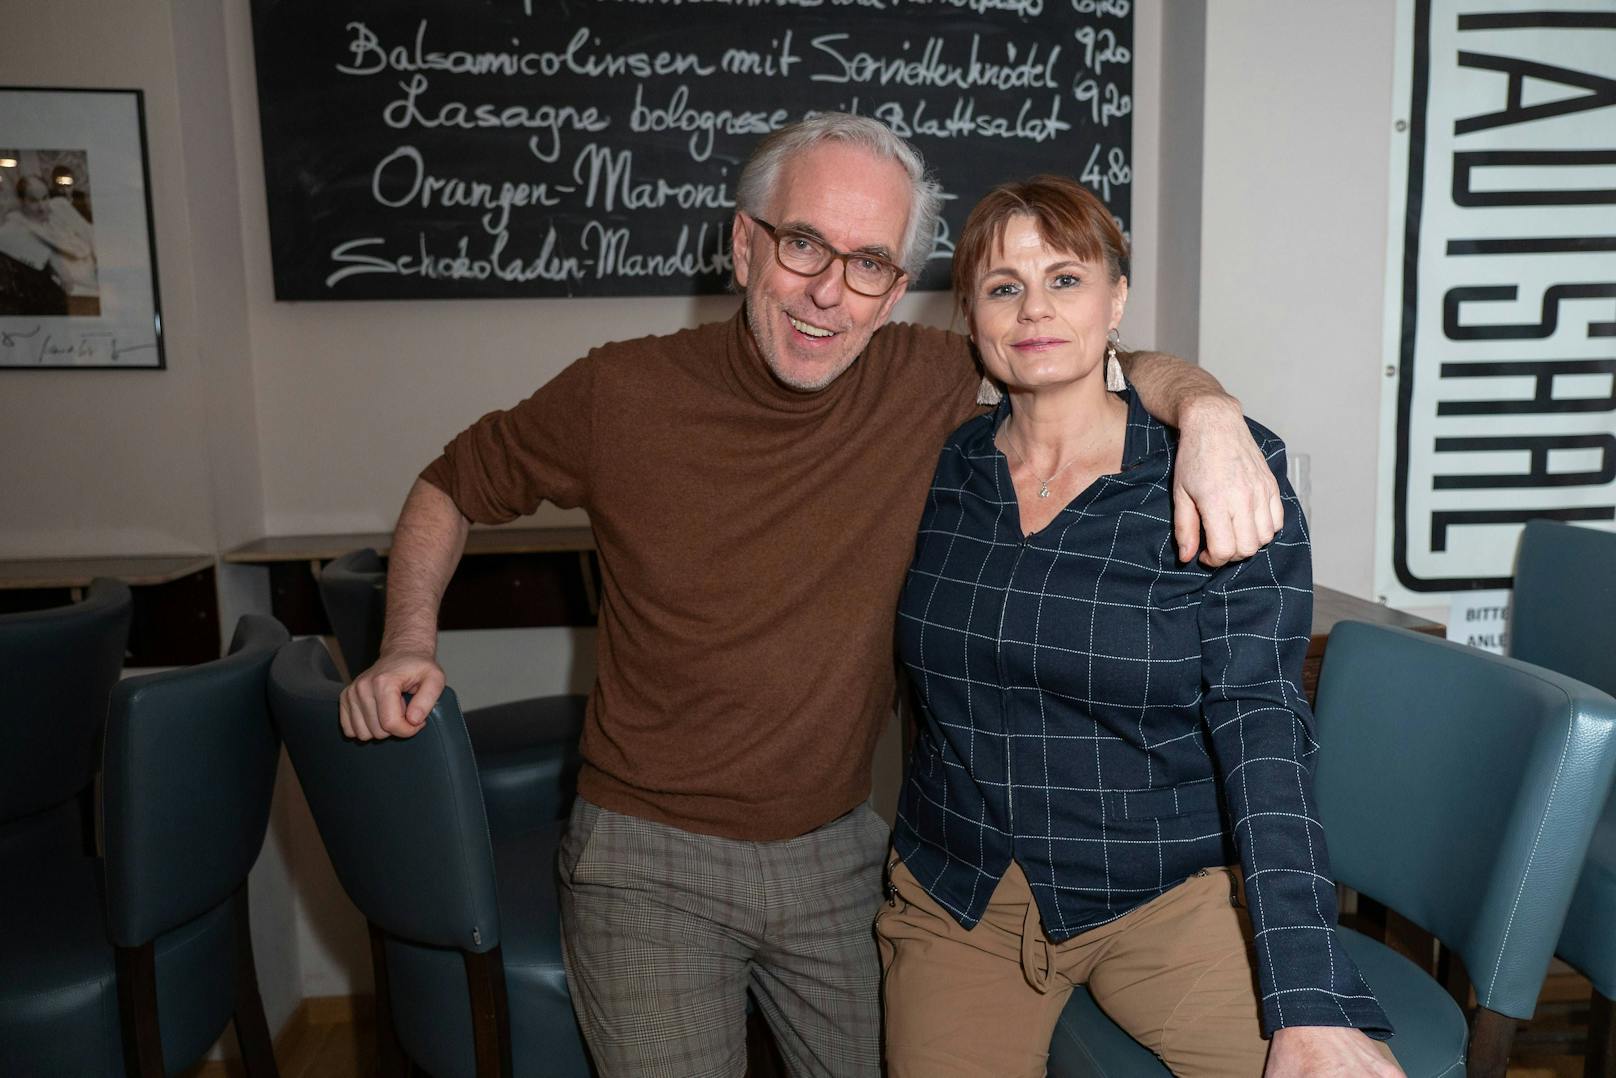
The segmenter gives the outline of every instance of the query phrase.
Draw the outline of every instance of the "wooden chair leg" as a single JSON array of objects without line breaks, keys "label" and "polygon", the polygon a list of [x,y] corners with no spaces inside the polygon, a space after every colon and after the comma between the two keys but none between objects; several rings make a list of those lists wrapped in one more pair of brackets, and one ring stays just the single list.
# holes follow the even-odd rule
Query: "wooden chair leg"
[{"label": "wooden chair leg", "polygon": [[235,897],[236,962],[234,1023],[244,1069],[248,1078],[278,1078],[279,1074],[260,991],[251,937],[251,925],[247,885],[244,880]]},{"label": "wooden chair leg", "polygon": [[1357,913],[1358,923],[1353,926],[1359,931],[1370,938],[1383,943],[1387,942],[1387,923],[1389,911],[1386,906],[1360,893],[1357,897]]},{"label": "wooden chair leg", "polygon": [[1453,950],[1445,946],[1438,946],[1437,979],[1441,982],[1462,1011],[1468,1012],[1472,1008],[1471,985],[1461,957]]},{"label": "wooden chair leg", "polygon": [[1584,1078],[1616,1078],[1616,1040],[1612,1040],[1616,1032],[1616,1025],[1613,1021],[1613,1002],[1595,989],[1590,1002],[1590,1020],[1584,1072]]},{"label": "wooden chair leg", "polygon": [[415,1068],[405,1055],[398,1040],[392,1012],[385,948],[385,936],[374,923],[368,923],[375,989],[375,1012],[377,1071],[379,1078],[413,1078]]},{"label": "wooden chair leg", "polygon": [[162,1055],[157,1003],[154,944],[150,942],[135,948],[116,947],[115,965],[126,1073],[132,1078],[164,1078],[165,1072]]},{"label": "wooden chair leg", "polygon": [[1384,941],[1387,947],[1411,961],[1429,976],[1435,974],[1435,940],[1432,934],[1394,910],[1386,909],[1385,914],[1385,932]]},{"label": "wooden chair leg", "polygon": [[1472,1021],[1466,1071],[1468,1078],[1505,1078],[1508,1060],[1518,1024],[1516,1020],[1489,1009],[1478,1007]]},{"label": "wooden chair leg", "polygon": [[513,1073],[509,1015],[501,948],[497,947],[486,953],[464,952],[464,961],[471,1005],[476,1071],[478,1078],[509,1078]]}]

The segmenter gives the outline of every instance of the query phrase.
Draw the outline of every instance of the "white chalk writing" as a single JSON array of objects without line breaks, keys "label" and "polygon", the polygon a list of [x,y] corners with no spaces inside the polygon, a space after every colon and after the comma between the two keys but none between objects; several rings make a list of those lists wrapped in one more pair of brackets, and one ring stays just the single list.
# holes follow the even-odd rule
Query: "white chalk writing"
[{"label": "white chalk writing", "polygon": [[[948,262],[964,210],[979,191],[1001,179],[1051,169],[1073,172],[1126,218],[1131,194],[1132,0],[598,0],[585,4],[523,3],[474,13],[443,0],[423,0],[406,13],[368,6],[329,16],[325,27],[300,39],[325,43],[312,68],[302,59],[280,76],[314,99],[313,77],[330,122],[355,132],[340,154],[295,154],[299,206],[309,205],[293,238],[308,247],[300,273],[333,294],[372,295],[395,287],[409,294],[498,294],[505,283],[539,294],[600,292],[591,282],[644,280],[641,290],[667,291],[665,278],[693,277],[718,285],[730,272],[728,238],[744,162],[757,140],[816,110],[839,109],[877,118],[919,148],[949,187],[928,262]],[[309,20],[317,0],[281,0]],[[282,291],[282,229],[276,232],[277,294]],[[820,11],[795,21],[783,11]],[[345,173],[326,173],[326,155]]]}]

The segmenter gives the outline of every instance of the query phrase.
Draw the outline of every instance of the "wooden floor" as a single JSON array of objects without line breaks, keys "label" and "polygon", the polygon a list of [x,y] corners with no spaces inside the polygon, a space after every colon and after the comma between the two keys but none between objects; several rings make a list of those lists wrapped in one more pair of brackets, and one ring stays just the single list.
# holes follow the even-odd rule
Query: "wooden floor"
[{"label": "wooden floor", "polygon": [[[372,1078],[375,1069],[373,1023],[369,997],[331,997],[305,1000],[274,1045],[281,1078]],[[1581,1051],[1586,1028],[1589,987],[1585,979],[1570,973],[1550,975],[1535,1016],[1518,1034],[1508,1078],[1581,1078],[1583,1062]],[[184,1073],[183,1078],[240,1078],[242,1071],[235,1061],[207,1063]]]},{"label": "wooden floor", "polygon": [[1552,973],[1544,985],[1533,1020],[1518,1032],[1508,1072],[1510,1078],[1582,1078],[1584,1063],[1583,1052],[1587,1030],[1588,1010],[1591,988],[1587,980],[1574,972]]},{"label": "wooden floor", "polygon": [[[306,999],[275,1041],[275,1054],[281,1078],[371,1078],[375,1071],[372,997],[326,997]],[[244,1078],[238,1060],[205,1063],[183,1073],[183,1078]],[[233,1033],[226,1033],[228,1050],[234,1053]]]}]

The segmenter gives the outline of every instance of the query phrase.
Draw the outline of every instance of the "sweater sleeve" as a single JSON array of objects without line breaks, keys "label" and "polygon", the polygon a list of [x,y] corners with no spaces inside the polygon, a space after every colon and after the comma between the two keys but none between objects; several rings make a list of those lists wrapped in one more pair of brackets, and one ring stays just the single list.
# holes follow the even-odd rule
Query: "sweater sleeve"
[{"label": "sweater sleeve", "polygon": [[1285,450],[1279,439],[1253,424],[1253,432],[1279,482],[1286,507],[1284,527],[1270,544],[1251,558],[1219,568],[1204,589],[1200,618],[1205,721],[1208,725],[1239,850],[1254,934],[1264,1034],[1289,1026],[1352,1026],[1382,1039],[1392,1032],[1388,1020],[1337,936],[1337,897],[1313,794],[1313,768],[1317,747],[1313,715],[1301,691],[1300,676],[1311,631],[1312,588],[1309,540],[1298,502],[1285,477]]},{"label": "sweater sleeve", "polygon": [[489,413],[456,436],[420,476],[448,494],[465,517],[474,523],[499,524],[532,513],[544,499],[567,509],[587,504],[594,422],[595,355],[577,361],[512,409]]}]

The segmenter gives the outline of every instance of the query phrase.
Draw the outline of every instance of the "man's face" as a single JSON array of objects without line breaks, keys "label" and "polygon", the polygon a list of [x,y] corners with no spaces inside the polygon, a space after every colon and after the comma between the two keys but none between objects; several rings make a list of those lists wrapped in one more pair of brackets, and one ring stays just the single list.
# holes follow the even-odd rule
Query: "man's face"
[{"label": "man's face", "polygon": [[49,216],[48,198],[49,192],[44,183],[36,179],[29,179],[24,182],[21,194],[21,207],[24,214],[37,220],[42,220]]},{"label": "man's face", "polygon": [[[779,265],[771,236],[743,212],[736,215],[732,244],[736,280],[746,291],[747,320],[765,361],[778,381],[800,390],[821,390],[851,366],[907,287],[906,277],[881,298],[862,295],[846,287],[843,261],[834,260],[816,276],[802,276]],[[901,165],[854,146],[828,142],[798,155],[782,165],[764,219],[777,228],[809,232],[842,252],[865,251],[900,263],[913,187]]]}]

